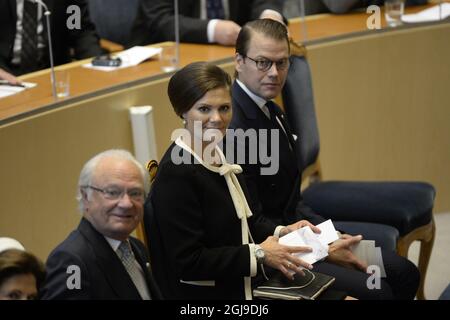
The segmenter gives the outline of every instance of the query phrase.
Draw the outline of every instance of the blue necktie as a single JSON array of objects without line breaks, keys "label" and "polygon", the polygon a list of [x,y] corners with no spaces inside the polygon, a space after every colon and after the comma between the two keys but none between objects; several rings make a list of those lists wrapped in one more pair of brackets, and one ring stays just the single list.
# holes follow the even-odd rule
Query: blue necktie
[{"label": "blue necktie", "polygon": [[207,5],[207,18],[210,19],[224,19],[225,16],[224,11],[222,0],[207,0],[206,7]]}]

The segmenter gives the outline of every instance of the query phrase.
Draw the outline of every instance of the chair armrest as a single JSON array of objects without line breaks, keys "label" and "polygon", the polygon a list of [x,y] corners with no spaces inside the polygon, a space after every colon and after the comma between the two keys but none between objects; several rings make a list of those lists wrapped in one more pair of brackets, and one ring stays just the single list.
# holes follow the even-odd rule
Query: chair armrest
[{"label": "chair armrest", "polygon": [[427,183],[417,182],[380,182],[344,181],[326,181],[313,184],[304,190],[303,195],[304,202],[316,212],[326,218],[343,221],[349,221],[370,222],[390,225],[398,229],[400,237],[421,226],[427,225],[431,221],[435,195],[435,190],[433,186]]}]

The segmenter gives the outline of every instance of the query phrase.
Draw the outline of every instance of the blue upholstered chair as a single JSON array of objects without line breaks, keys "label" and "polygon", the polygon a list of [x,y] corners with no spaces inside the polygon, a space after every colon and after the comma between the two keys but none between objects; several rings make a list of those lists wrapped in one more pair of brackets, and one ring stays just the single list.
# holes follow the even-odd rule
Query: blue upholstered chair
[{"label": "blue upholstered chair", "polygon": [[[293,52],[297,52],[301,56],[292,56],[292,62],[282,96],[284,108],[292,131],[299,136],[298,156],[303,172],[303,180],[308,179],[309,184],[303,193],[305,203],[322,216],[338,221],[337,226],[349,233],[365,233],[357,230],[369,231],[375,234],[373,239],[379,239],[376,234],[384,234],[380,237],[387,237],[389,243],[396,240],[396,249],[399,255],[407,257],[409,247],[412,242],[417,240],[421,242],[419,261],[419,268],[421,275],[421,281],[417,296],[419,300],[424,298],[424,281],[433,245],[435,234],[435,226],[432,212],[436,190],[430,184],[421,182],[362,182],[340,181],[321,181],[320,165],[318,160],[320,143],[314,104],[312,84],[309,65],[306,59],[304,47],[300,47],[293,44]],[[396,229],[397,235],[390,229],[385,229],[386,225]],[[377,230],[371,226],[364,223],[375,223]],[[354,225],[355,221],[363,225]]]},{"label": "blue upholstered chair", "polygon": [[450,300],[450,283],[442,293],[439,298],[439,300]]}]

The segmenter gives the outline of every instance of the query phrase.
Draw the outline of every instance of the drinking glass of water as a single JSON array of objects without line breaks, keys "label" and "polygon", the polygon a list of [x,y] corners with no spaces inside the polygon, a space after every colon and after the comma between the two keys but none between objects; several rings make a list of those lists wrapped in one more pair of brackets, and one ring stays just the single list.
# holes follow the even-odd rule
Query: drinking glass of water
[{"label": "drinking glass of water", "polygon": [[70,78],[69,71],[64,69],[60,70],[56,70],[55,73],[55,84],[57,96],[59,98],[65,98],[69,96],[70,94]]},{"label": "drinking glass of water", "polygon": [[389,27],[396,27],[402,24],[402,20],[401,19],[404,12],[404,0],[386,0],[385,3],[385,18],[387,23]]},{"label": "drinking glass of water", "polygon": [[169,45],[162,46],[162,51],[160,55],[160,61],[161,69],[165,72],[171,72],[175,70],[176,70],[178,63],[177,64],[176,45],[174,44],[167,44]]}]

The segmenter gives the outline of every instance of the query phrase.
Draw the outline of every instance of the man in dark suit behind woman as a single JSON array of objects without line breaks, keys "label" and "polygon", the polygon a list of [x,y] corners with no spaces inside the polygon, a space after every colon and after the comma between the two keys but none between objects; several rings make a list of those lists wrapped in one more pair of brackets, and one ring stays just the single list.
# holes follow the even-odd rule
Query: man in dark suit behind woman
[{"label": "man in dark suit behind woman", "polygon": [[[19,75],[50,67],[47,40],[47,29],[44,14],[37,15],[40,10],[37,5],[27,0],[1,0],[0,5],[0,68],[14,75]],[[99,39],[94,26],[90,19],[86,0],[42,0],[48,6],[50,13],[51,34],[53,45],[53,52],[55,65],[71,62],[71,49],[76,59],[83,59],[101,54]],[[72,15],[66,12],[70,5],[76,5],[80,10],[81,29],[68,29],[67,20]],[[24,43],[24,21],[34,20],[37,24],[31,28],[37,31],[33,34],[28,33],[27,39],[32,40],[31,44],[27,41],[30,53],[27,57],[23,55]],[[27,14],[24,20],[24,13],[25,9],[35,15],[34,19]],[[25,57],[29,61],[24,62]]]},{"label": "man in dark suit behind woman", "polygon": [[138,240],[130,236],[142,218],[144,199],[146,192],[146,171],[127,150],[108,150],[97,155],[87,162],[81,171],[77,196],[83,217],[78,227],[59,245],[51,253],[46,264],[47,274],[41,294],[42,299],[119,300],[161,299],[161,295],[151,273],[148,256],[144,245]]},{"label": "man in dark suit behind woman", "polygon": [[[249,21],[260,18],[271,18],[283,21],[281,13],[283,8],[283,0],[183,0],[179,2],[180,26],[180,41],[198,43],[217,43],[223,45],[234,45],[236,38],[241,26]],[[174,41],[174,0],[141,0],[140,6],[132,33],[131,45],[143,45],[166,41]]]},{"label": "man in dark suit behind woman", "polygon": [[[263,139],[256,135],[255,144],[247,147],[255,148],[265,144],[272,157],[278,159],[279,167],[274,173],[263,175],[261,169],[267,167],[261,154],[253,164],[249,161],[249,152],[242,164],[250,196],[257,209],[254,215],[261,215],[277,224],[288,224],[304,218],[314,224],[322,223],[325,219],[306,205],[303,201],[300,189],[301,173],[296,156],[296,143],[281,109],[271,100],[279,95],[284,85],[290,65],[289,57],[290,49],[286,27],[270,18],[250,22],[243,27],[238,37],[236,45],[235,66],[237,77],[232,87],[233,105],[233,118],[229,128],[247,130],[253,129],[255,133],[266,129],[270,133],[268,139]],[[376,290],[370,290],[367,285],[367,265],[353,254],[351,247],[361,241],[362,237],[343,234],[341,238],[330,244],[326,261],[315,263],[313,270],[336,277],[335,288],[348,292],[350,296],[362,299],[413,299],[417,290],[420,275],[416,267],[409,261],[390,251],[382,251],[387,278],[381,280],[381,286]]]}]

